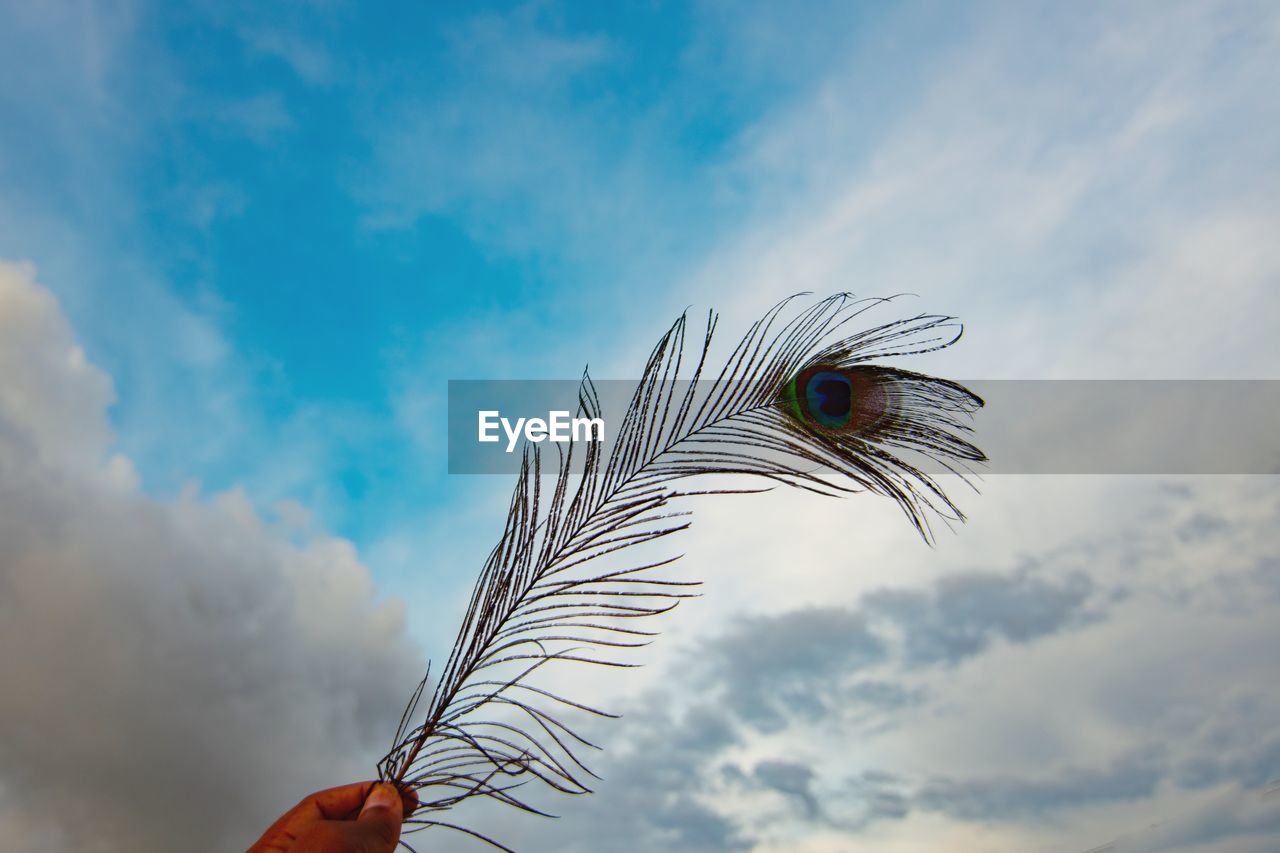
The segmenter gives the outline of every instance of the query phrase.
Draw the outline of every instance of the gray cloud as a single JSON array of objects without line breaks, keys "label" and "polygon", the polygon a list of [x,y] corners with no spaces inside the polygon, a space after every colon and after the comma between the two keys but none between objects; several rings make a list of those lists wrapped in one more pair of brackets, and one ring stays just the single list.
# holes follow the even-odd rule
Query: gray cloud
[{"label": "gray cloud", "polygon": [[1231,755],[1204,753],[1192,757],[1177,768],[1177,781],[1185,787],[1192,788],[1212,787],[1227,782],[1236,783],[1248,788],[1261,789],[1271,781],[1280,777],[1280,737],[1273,736],[1250,744],[1246,749]]},{"label": "gray cloud", "polygon": [[932,590],[886,590],[868,596],[863,605],[868,612],[890,618],[902,632],[905,660],[912,665],[953,664],[984,651],[997,637],[1022,644],[1097,616],[1084,607],[1094,589],[1092,581],[1079,571],[1059,580],[1045,580],[1024,569],[1009,576],[977,572],[947,576]]},{"label": "gray cloud", "polygon": [[1196,732],[1195,747],[1174,768],[1172,776],[1181,786],[1196,789],[1213,787],[1226,783],[1258,791],[1280,777],[1280,734],[1275,726],[1280,710],[1280,699],[1257,685],[1244,685],[1215,703],[1214,713],[1206,719]]},{"label": "gray cloud", "polygon": [[754,779],[765,787],[792,798],[801,805],[806,816],[810,818],[817,818],[821,811],[818,801],[812,789],[815,773],[809,766],[793,761],[769,760],[758,763],[753,770]]},{"label": "gray cloud", "polygon": [[893,774],[883,771],[867,770],[849,782],[849,787],[862,806],[863,814],[853,827],[859,828],[877,820],[901,820],[909,815],[911,808],[910,798],[903,788],[903,782]]},{"label": "gray cloud", "polygon": [[896,711],[923,702],[927,692],[922,688],[910,688],[891,681],[879,680],[867,680],[853,683],[843,692],[846,699],[861,706],[880,712]]},{"label": "gray cloud", "polygon": [[1230,789],[1218,793],[1207,801],[1181,811],[1167,818],[1117,836],[1107,849],[1120,853],[1257,853],[1276,849],[1276,836],[1280,831],[1280,798],[1255,791]]},{"label": "gray cloud", "polygon": [[403,633],[401,606],[377,601],[375,589],[349,543],[264,520],[238,492],[204,498],[192,492],[166,502],[142,495],[127,459],[111,456],[105,409],[112,396],[110,379],[86,362],[54,299],[34,281],[31,269],[0,264],[0,649],[0,682],[5,686],[0,716],[0,831],[12,849],[110,851],[241,850],[282,810],[312,789],[368,777],[421,665]]},{"label": "gray cloud", "polygon": [[592,763],[603,778],[592,797],[553,805],[561,821],[529,821],[506,810],[487,812],[482,819],[499,840],[515,841],[520,849],[578,851],[682,850],[697,853],[749,849],[750,841],[737,823],[708,802],[707,794],[716,788],[716,779],[724,774],[717,757],[740,742],[740,733],[716,704],[698,703],[680,710],[674,695],[661,691],[647,695],[646,701],[620,721],[605,721],[590,735],[596,742],[610,745],[607,752]]},{"label": "gray cloud", "polygon": [[[758,843],[757,830],[722,808],[738,794],[770,792],[793,804],[797,819],[854,832],[876,821],[905,819],[915,804],[909,783],[877,768],[865,770],[842,781],[822,778],[815,766],[784,752],[744,765],[725,758],[761,736],[782,738],[816,724],[837,732],[868,731],[889,723],[895,714],[928,701],[924,688],[901,681],[928,663],[947,665],[983,652],[997,636],[1024,643],[1082,624],[1094,585],[1080,573],[1045,580],[1026,567],[1007,572],[971,572],[943,579],[927,589],[874,591],[850,606],[809,607],[770,615],[743,617],[685,652],[663,689],[649,694],[619,721],[604,721],[590,736],[608,747],[596,768],[606,779],[590,803],[565,807],[565,821],[553,826],[493,817],[534,849],[628,850],[673,849],[697,851],[746,848]],[[943,811],[947,795],[959,800],[966,783],[936,782],[928,789],[928,808]],[[921,655],[918,650],[938,642],[945,637],[948,654]],[[1086,780],[1059,780],[1062,792]]]},{"label": "gray cloud", "polygon": [[1255,580],[1262,586],[1269,591],[1274,598],[1280,599],[1280,557],[1274,556],[1267,556],[1258,561],[1253,573]]},{"label": "gray cloud", "polygon": [[871,631],[864,614],[845,608],[809,608],[772,616],[743,618],[721,636],[708,643],[699,658],[711,684],[724,685],[726,709],[764,731],[783,728],[789,716],[796,715],[812,719],[824,715],[839,701],[841,677],[886,659],[885,642]]},{"label": "gray cloud", "polygon": [[967,820],[1007,820],[1023,818],[1037,818],[1066,809],[1097,803],[1132,800],[1151,796],[1161,778],[1163,767],[1158,757],[1146,754],[1132,754],[1101,768],[1068,767],[1043,777],[993,777],[962,779],[940,779],[928,783],[916,793],[914,800],[919,807]]},{"label": "gray cloud", "polygon": [[1194,514],[1178,528],[1177,535],[1180,541],[1189,543],[1207,539],[1226,530],[1228,526],[1225,520],[1210,512],[1201,511]]},{"label": "gray cloud", "polygon": [[857,607],[806,608],[775,615],[744,617],[694,655],[705,684],[723,689],[725,710],[764,732],[779,731],[794,720],[818,720],[833,713],[888,712],[923,702],[924,690],[881,678],[854,678],[881,665],[917,667],[942,664],[952,665],[982,652],[997,638],[1023,644],[1102,617],[1091,603],[1096,586],[1085,574],[1075,571],[1062,578],[1041,578],[1027,567],[1008,574],[972,571],[943,577],[934,587],[922,589],[886,589],[867,594]]}]

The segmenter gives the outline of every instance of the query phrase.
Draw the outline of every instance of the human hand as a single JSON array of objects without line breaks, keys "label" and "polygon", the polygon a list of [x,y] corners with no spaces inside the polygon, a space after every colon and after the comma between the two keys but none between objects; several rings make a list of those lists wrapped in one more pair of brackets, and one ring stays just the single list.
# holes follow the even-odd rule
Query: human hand
[{"label": "human hand", "polygon": [[324,790],[311,794],[279,818],[251,848],[247,853],[393,853],[399,841],[402,823],[418,805],[417,799],[411,789],[400,791],[393,784],[367,781]]}]

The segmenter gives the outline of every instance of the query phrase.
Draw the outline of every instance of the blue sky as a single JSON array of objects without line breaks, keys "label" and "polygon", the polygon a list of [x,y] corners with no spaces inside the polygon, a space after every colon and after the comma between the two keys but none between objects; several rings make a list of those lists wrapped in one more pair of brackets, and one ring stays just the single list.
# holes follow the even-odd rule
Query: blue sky
[{"label": "blue sky", "polygon": [[736,162],[753,125],[804,86],[865,29],[872,52],[892,51],[900,60],[866,95],[885,111],[964,23],[941,19],[942,6],[901,15],[911,44],[882,45],[883,8],[852,8],[785,23],[807,47],[801,55],[774,43],[777,12],[660,3],[629,9],[547,4],[411,9],[389,14],[336,4],[276,10],[214,4],[181,8],[111,7],[20,9],[4,40],[8,65],[2,187],[12,212],[0,239],[0,254],[33,260],[62,299],[93,360],[109,369],[118,389],[113,421],[148,490],[168,494],[193,477],[212,489],[256,481],[264,498],[300,496],[334,529],[366,544],[450,494],[430,425],[396,417],[406,389],[466,377],[571,376],[636,324],[652,333],[667,317],[638,324],[630,303],[636,289],[658,304],[678,306],[686,271],[756,203],[753,176]]},{"label": "blue sky", "polygon": [[[102,850],[159,848],[189,827],[243,850],[244,833],[304,791],[368,771],[425,656],[441,657],[465,595],[500,525],[510,486],[503,478],[445,475],[444,396],[448,378],[634,376],[653,341],[684,308],[722,310],[727,337],[789,292],[918,293],[912,306],[961,316],[965,340],[909,366],[961,378],[1277,378],[1280,200],[1280,27],[1272,3],[644,3],[419,4],[390,14],[363,4],[0,3],[0,589],[0,644],[23,642],[33,653],[1,664],[3,727],[66,729],[59,684],[79,684],[109,739],[75,745],[89,780],[112,774],[176,791],[175,741],[209,765],[207,796],[228,799],[221,817],[172,800],[173,827],[142,828],[130,806],[67,772],[46,775],[47,754],[0,749],[0,824],[37,850],[84,849],[78,826],[102,826]],[[605,690],[634,724],[604,765],[612,786],[554,827],[493,819],[537,849],[573,849],[625,826],[634,844],[700,850],[1083,849],[1123,837],[1122,849],[1244,853],[1275,840],[1280,820],[1256,790],[1280,772],[1274,668],[1278,500],[1270,478],[994,477],[961,501],[971,521],[928,550],[885,502],[818,503],[795,494],[699,504],[686,562],[708,581],[707,595],[670,622],[646,669]],[[772,684],[739,666],[758,643],[795,651]],[[779,518],[809,525],[807,558],[773,535]],[[815,718],[784,707],[788,689],[808,691],[825,711]],[[39,810],[40,792],[79,804],[75,820]],[[654,781],[674,780],[678,803],[653,796]]]}]

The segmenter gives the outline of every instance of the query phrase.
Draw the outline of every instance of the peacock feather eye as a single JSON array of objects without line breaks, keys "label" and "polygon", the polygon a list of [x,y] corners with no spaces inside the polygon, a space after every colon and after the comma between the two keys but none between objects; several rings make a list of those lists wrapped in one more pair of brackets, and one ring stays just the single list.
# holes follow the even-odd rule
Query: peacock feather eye
[{"label": "peacock feather eye", "polygon": [[784,390],[782,398],[786,411],[803,425],[827,432],[843,433],[869,430],[880,424],[886,411],[887,395],[880,372],[870,367],[844,367],[819,364],[808,367],[793,376]]}]

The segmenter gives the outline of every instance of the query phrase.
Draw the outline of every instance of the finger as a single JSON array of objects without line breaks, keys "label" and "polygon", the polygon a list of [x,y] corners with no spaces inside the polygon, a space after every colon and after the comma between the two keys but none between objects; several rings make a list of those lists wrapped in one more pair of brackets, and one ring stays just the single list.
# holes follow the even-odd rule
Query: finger
[{"label": "finger", "polygon": [[368,797],[371,790],[377,783],[371,780],[341,786],[320,791],[313,794],[308,798],[315,806],[323,818],[331,820],[351,819],[358,813]]},{"label": "finger", "polygon": [[282,849],[302,832],[322,821],[329,819],[349,819],[354,817],[374,783],[370,781],[323,790],[310,794],[291,809],[279,817],[251,849],[250,853],[262,851]]},{"label": "finger", "polygon": [[357,836],[368,845],[369,851],[393,851],[399,839],[405,811],[400,792],[394,785],[387,783],[379,783],[373,787],[358,816],[355,825]]}]

